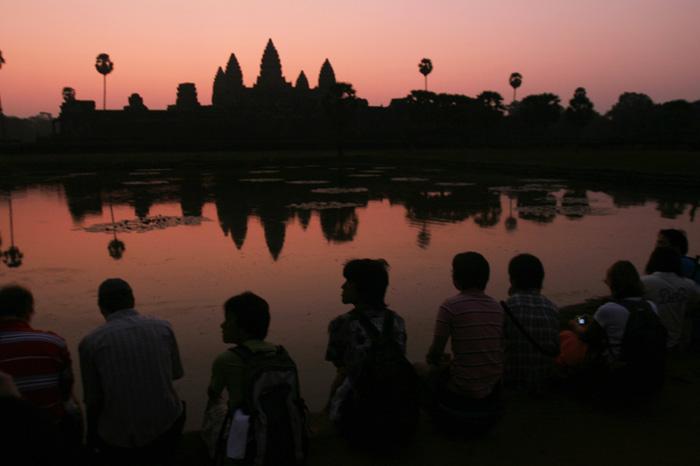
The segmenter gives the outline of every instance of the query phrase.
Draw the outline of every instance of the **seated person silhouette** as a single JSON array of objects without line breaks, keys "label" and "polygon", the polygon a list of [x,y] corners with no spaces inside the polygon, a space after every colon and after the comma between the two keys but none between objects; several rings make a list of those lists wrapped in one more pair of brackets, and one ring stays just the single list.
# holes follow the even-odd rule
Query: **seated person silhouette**
[{"label": "seated person silhouette", "polygon": [[[429,368],[428,380],[432,396],[431,403],[439,427],[459,427],[464,431],[479,432],[487,429],[498,419],[500,412],[500,392],[503,373],[503,335],[504,313],[500,304],[484,293],[490,274],[489,264],[483,256],[476,252],[465,252],[456,255],[452,262],[452,272],[453,284],[460,293],[445,300],[439,308],[435,325],[434,338],[426,357]],[[447,340],[451,341],[452,355],[445,354]]]},{"label": "seated person silhouette", "polygon": [[382,259],[355,259],[346,263],[343,270],[342,303],[353,305],[353,309],[332,320],[328,328],[329,340],[325,358],[336,366],[336,376],[332,385],[328,410],[330,419],[334,421],[342,433],[352,441],[357,440],[365,445],[377,438],[400,441],[409,438],[417,421],[418,405],[415,374],[411,365],[405,358],[406,344],[406,333],[404,319],[386,306],[385,295],[389,280],[386,261]]}]

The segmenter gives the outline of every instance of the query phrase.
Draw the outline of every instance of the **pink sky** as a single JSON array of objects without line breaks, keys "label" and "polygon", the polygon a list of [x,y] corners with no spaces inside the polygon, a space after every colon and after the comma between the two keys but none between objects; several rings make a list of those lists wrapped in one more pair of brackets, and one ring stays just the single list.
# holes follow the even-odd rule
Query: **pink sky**
[{"label": "pink sky", "polygon": [[261,55],[268,37],[276,43],[287,80],[293,82],[302,68],[315,87],[322,61],[329,57],[339,80],[348,81],[373,105],[384,104],[424,85],[416,66],[422,57],[432,58],[435,68],[428,81],[431,91],[475,95],[484,90],[496,90],[509,99],[512,92],[506,80],[512,71],[519,71],[525,76],[520,96],[547,91],[557,93],[566,104],[577,86],[584,86],[600,111],[607,111],[622,91],[646,92],[656,101],[700,99],[700,39],[696,28],[700,17],[700,0],[591,0],[577,2],[561,0],[438,0],[431,2],[412,0],[356,0],[347,3],[334,0],[259,1],[207,0],[122,0],[118,2],[98,2],[94,0],[4,0],[0,17],[0,47],[7,62],[0,72],[0,93],[6,115],[30,116],[44,110],[57,115],[63,86],[75,87],[79,99],[101,100],[102,78],[93,68],[96,55],[103,52],[109,53],[116,67],[108,79],[108,108],[122,108],[132,92],[139,92],[150,109],[161,109],[174,102],[178,82],[196,82],[201,104],[210,104],[213,78],[218,66],[224,66],[230,53],[235,52],[243,69],[245,85],[252,85],[258,73]]}]

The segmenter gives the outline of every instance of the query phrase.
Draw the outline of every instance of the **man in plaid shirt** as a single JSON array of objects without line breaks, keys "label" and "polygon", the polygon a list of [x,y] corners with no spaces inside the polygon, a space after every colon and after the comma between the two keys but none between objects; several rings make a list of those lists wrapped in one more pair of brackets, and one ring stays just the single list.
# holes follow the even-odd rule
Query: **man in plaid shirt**
[{"label": "man in plaid shirt", "polygon": [[[554,357],[559,351],[559,325],[558,308],[547,298],[540,293],[544,277],[544,269],[539,259],[531,254],[520,254],[512,259],[509,264],[509,274],[511,286],[507,303],[512,315],[505,318],[504,331],[506,351],[504,383],[508,387],[533,392],[539,392],[551,377],[554,369]],[[513,322],[514,317],[537,344],[539,348]]]}]

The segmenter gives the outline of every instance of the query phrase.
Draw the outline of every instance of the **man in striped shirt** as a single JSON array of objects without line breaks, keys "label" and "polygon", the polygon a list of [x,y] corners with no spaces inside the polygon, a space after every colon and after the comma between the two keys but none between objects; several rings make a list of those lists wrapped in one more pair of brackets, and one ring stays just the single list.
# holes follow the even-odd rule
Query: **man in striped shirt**
[{"label": "man in striped shirt", "polygon": [[71,399],[73,383],[71,360],[65,340],[54,333],[31,328],[30,322],[34,314],[34,300],[31,292],[21,286],[11,285],[0,289],[0,370],[12,376],[22,397],[46,413],[53,422],[58,423],[64,420],[66,414],[65,403]]},{"label": "man in striped shirt", "polygon": [[165,464],[177,446],[184,422],[184,409],[171,382],[183,376],[177,343],[170,324],[165,321],[140,315],[134,308],[135,301],[131,287],[123,279],[106,279],[99,287],[98,304],[106,322],[84,338],[79,347],[84,394],[88,421],[88,446],[104,453],[107,459],[117,464]]},{"label": "man in striped shirt", "polygon": [[[481,254],[474,252],[464,252],[456,255],[453,260],[453,284],[461,293],[446,300],[439,308],[435,328],[434,339],[427,356],[427,361],[434,368],[449,360],[448,376],[445,386],[439,388],[438,397],[460,401],[452,404],[465,406],[478,405],[480,401],[490,401],[497,397],[503,373],[503,327],[504,315],[501,307],[495,300],[484,293],[490,272],[489,264]],[[444,352],[448,340],[451,340],[452,352],[451,360]]]}]

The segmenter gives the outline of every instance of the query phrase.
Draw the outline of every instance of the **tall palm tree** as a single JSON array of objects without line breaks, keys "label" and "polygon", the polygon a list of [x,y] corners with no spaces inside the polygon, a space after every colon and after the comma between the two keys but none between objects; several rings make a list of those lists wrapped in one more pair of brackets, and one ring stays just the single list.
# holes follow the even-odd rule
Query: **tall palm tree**
[{"label": "tall palm tree", "polygon": [[[2,65],[6,63],[1,50],[0,52],[0,69],[2,69]],[[0,115],[4,114],[3,113],[1,97],[0,99]]]},{"label": "tall palm tree", "polygon": [[113,71],[114,65],[110,58],[108,54],[102,53],[97,56],[96,60],[95,67],[98,72],[103,75],[103,110],[106,110],[106,79],[107,75]]},{"label": "tall palm tree", "polygon": [[513,87],[513,101],[517,100],[516,99],[516,94],[517,88],[521,87],[523,77],[522,77],[521,73],[517,72],[513,72],[510,76],[509,81],[511,87]]},{"label": "tall palm tree", "polygon": [[424,76],[425,84],[425,91],[428,92],[427,76],[432,72],[433,68],[432,61],[428,58],[424,58],[418,63],[419,72]]},{"label": "tall palm tree", "polygon": [[[4,139],[5,137],[5,122],[3,110],[2,105],[1,96],[0,98],[0,138]],[[2,51],[0,51],[0,70],[5,62],[5,60],[2,54]]]},{"label": "tall palm tree", "polygon": [[337,82],[328,88],[323,98],[322,102],[325,115],[335,129],[338,148],[338,154],[341,158],[343,154],[343,134],[346,128],[354,118],[358,103],[355,90],[350,83],[341,82]]}]

